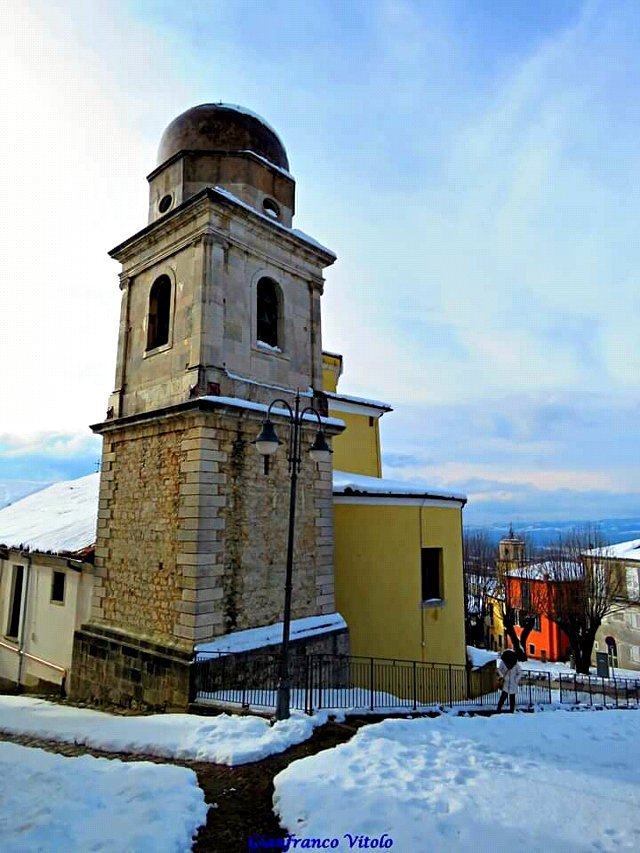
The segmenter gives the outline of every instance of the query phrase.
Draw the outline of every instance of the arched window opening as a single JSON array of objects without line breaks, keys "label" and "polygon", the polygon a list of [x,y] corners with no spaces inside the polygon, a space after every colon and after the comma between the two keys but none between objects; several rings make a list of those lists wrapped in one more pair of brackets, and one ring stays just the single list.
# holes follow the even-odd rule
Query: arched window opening
[{"label": "arched window opening", "polygon": [[279,337],[280,297],[278,285],[272,280],[268,278],[261,278],[257,286],[257,341],[273,348],[280,348],[281,344]]},{"label": "arched window opening", "polygon": [[151,350],[168,343],[169,337],[171,294],[171,281],[167,275],[162,275],[153,283],[150,293],[149,300],[147,350]]}]

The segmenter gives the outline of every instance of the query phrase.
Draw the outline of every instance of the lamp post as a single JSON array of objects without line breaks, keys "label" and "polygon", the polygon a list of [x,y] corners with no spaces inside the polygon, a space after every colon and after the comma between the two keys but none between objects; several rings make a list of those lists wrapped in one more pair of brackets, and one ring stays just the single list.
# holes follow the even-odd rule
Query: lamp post
[{"label": "lamp post", "polygon": [[317,411],[310,405],[300,410],[300,395],[297,390],[293,409],[284,399],[275,399],[270,404],[260,433],[254,442],[257,449],[266,459],[275,453],[282,442],[277,436],[274,425],[270,417],[273,408],[277,403],[284,409],[290,424],[287,453],[288,467],[290,482],[289,515],[282,642],[277,693],[276,720],[288,719],[290,715],[289,647],[290,631],[294,540],[297,482],[302,462],[302,424],[305,416],[310,415],[318,421],[318,428],[313,445],[309,449],[309,455],[315,462],[328,461],[332,452],[327,444],[322,427],[322,420]]}]

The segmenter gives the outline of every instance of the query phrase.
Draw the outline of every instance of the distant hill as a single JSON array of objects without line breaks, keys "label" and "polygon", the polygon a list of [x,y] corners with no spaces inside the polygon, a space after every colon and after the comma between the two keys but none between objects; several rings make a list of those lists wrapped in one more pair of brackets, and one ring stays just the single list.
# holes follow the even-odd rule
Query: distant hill
[{"label": "distant hill", "polygon": [[[594,526],[600,530],[604,544],[611,544],[640,538],[640,517],[617,519],[603,519],[591,521],[578,520],[560,521],[513,522],[513,529],[516,534],[525,534],[535,544],[542,547],[552,544],[560,536],[567,533],[571,530]],[[465,526],[466,531],[474,531],[481,530],[487,533],[490,539],[497,544],[499,540],[507,535],[509,531],[509,523],[486,525],[473,525]]]}]

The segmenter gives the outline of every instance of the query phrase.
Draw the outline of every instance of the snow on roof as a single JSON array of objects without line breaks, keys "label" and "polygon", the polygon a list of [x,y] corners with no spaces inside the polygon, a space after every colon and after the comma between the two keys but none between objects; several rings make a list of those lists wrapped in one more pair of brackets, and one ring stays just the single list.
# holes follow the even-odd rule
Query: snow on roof
[{"label": "snow on roof", "polygon": [[[279,622],[274,624],[235,632],[219,637],[209,642],[198,644],[195,648],[196,653],[201,656],[211,653],[216,654],[237,653],[255,650],[267,646],[277,645],[282,642],[283,630],[283,623]],[[290,639],[295,640],[314,636],[347,628],[346,622],[339,613],[322,615],[292,620],[290,624]]]},{"label": "snow on roof", "polygon": [[258,154],[250,149],[242,149],[239,153],[249,154],[253,157],[265,163],[271,168],[276,170],[286,176],[293,179],[293,175],[286,169],[274,163],[270,160],[263,156]]},{"label": "snow on roof", "polygon": [[465,494],[442,491],[421,481],[399,480],[380,478],[333,470],[333,493],[346,495],[353,494],[388,495],[434,497],[449,500],[454,500],[466,502]]},{"label": "snow on roof", "polygon": [[376,408],[382,409],[386,411],[393,411],[392,407],[387,403],[371,399],[342,394],[337,392],[325,392],[325,396],[331,400],[342,401],[370,406]]},{"label": "snow on roof", "polygon": [[[265,404],[247,400],[240,398],[220,396],[202,396],[201,399],[233,407],[256,411],[266,414],[269,407]],[[336,418],[328,417],[320,417],[322,424],[343,427],[345,426],[344,421]],[[275,407],[271,409],[271,413],[280,416],[289,417],[289,412],[283,408]],[[312,413],[307,413],[303,415],[303,420],[307,421],[318,422]]]},{"label": "snow on roof", "polygon": [[59,482],[26,497],[0,510],[0,542],[8,547],[24,546],[36,551],[62,553],[79,551],[95,543],[98,500],[99,474],[95,473],[74,480]]},{"label": "snow on roof", "polygon": [[584,569],[583,565],[569,560],[564,561],[551,561],[519,566],[507,569],[505,573],[511,577],[532,580],[564,580],[568,581],[575,580],[582,576]]},{"label": "snow on roof", "polygon": [[249,116],[258,120],[269,130],[270,130],[284,148],[282,140],[277,132],[269,122],[256,112],[245,107],[237,104],[222,102],[218,102],[213,105],[220,108],[228,109]]},{"label": "snow on roof", "polygon": [[331,257],[335,260],[337,256],[329,249],[308,235],[298,229],[292,229],[287,227],[281,223],[276,221],[271,217],[262,213],[224,188],[219,186],[214,186],[214,191],[222,195],[238,205],[249,211],[272,225],[306,243],[314,248],[319,249]]},{"label": "snow on roof", "polygon": [[629,541],[623,542],[607,546],[603,548],[597,548],[586,551],[585,554],[607,558],[624,559],[640,560],[640,539],[636,539]]}]

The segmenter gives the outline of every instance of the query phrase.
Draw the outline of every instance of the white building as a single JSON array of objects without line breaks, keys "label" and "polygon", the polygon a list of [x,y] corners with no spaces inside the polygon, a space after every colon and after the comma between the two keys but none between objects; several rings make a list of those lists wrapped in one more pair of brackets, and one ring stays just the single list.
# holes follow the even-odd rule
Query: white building
[{"label": "white building", "polygon": [[620,594],[617,608],[605,617],[596,638],[595,650],[608,652],[612,665],[622,669],[640,671],[640,539],[610,545],[606,549],[606,558],[612,570],[619,572]]},{"label": "white building", "polygon": [[64,689],[70,668],[74,632],[90,615],[99,474],[93,474],[76,480],[58,483],[0,510],[0,687],[19,686],[30,690]]}]

